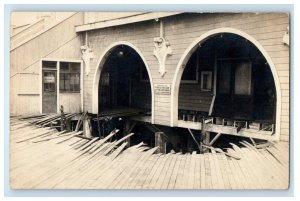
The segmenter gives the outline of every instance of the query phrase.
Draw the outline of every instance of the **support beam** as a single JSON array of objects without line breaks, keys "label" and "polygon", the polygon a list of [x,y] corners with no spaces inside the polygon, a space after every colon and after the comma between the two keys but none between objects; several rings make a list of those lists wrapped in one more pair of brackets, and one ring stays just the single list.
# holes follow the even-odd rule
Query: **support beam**
[{"label": "support beam", "polygon": [[257,146],[254,140],[252,140],[254,139],[250,137],[250,139],[252,143],[255,147]]},{"label": "support beam", "polygon": [[145,123],[144,125],[148,128],[146,129],[148,129],[152,132],[154,133],[159,132],[160,132],[160,129],[159,129],[152,124]]},{"label": "support beam", "polygon": [[193,133],[189,128],[188,130],[189,132],[196,144],[197,144],[198,148],[200,151],[201,153],[201,147],[199,143],[197,141]]},{"label": "support beam", "polygon": [[222,135],[222,133],[218,133],[212,140],[208,145],[208,146],[212,146],[217,139]]},{"label": "support beam", "polygon": [[78,121],[76,126],[75,131],[78,132],[82,124],[84,118],[87,113],[87,111],[85,112],[81,115],[79,120]]}]

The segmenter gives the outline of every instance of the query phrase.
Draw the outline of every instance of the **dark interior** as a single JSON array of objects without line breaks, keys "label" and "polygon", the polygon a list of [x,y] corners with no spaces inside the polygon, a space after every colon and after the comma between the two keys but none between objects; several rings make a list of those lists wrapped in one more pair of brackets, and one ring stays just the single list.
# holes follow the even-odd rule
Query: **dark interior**
[{"label": "dark interior", "polygon": [[[186,96],[189,96],[186,89],[189,87],[189,92],[193,88],[197,89],[189,100],[192,101],[196,92],[198,95],[197,100],[199,101],[192,104],[188,104],[188,100],[184,100],[185,102],[179,98],[179,117],[184,113],[203,113],[208,114],[214,91],[213,87],[206,91],[197,87],[204,81],[201,87],[207,85],[207,80],[202,80],[208,77],[201,76],[201,72],[208,70],[212,72],[211,84],[214,84],[215,69],[217,69],[216,96],[215,103],[211,115],[219,117],[246,120],[260,120],[275,123],[276,107],[276,93],[274,81],[269,65],[258,49],[249,41],[235,34],[223,33],[214,36],[199,44],[198,48],[192,55],[185,68],[181,81],[179,93],[179,97]],[[182,80],[194,80],[194,83],[186,83]],[[198,80],[195,81],[195,73],[198,74]],[[195,69],[198,62],[198,70]],[[206,103],[207,107],[203,107]]]},{"label": "dark interior", "polygon": [[145,66],[140,56],[133,49],[128,46],[121,45],[114,48],[109,54],[103,67],[100,78],[99,85],[99,112],[119,108],[134,108],[145,109],[151,111],[151,88],[148,74]]}]

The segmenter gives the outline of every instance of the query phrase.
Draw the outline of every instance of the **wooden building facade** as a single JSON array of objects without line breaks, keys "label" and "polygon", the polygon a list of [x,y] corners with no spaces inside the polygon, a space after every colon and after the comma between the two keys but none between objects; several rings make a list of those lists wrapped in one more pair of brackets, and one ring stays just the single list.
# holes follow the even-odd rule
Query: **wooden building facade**
[{"label": "wooden building facade", "polygon": [[[107,109],[126,107],[144,109],[148,115],[147,121],[153,124],[213,132],[244,136],[253,136],[261,139],[289,141],[289,67],[290,63],[289,38],[289,15],[285,13],[134,13],[113,14],[108,18],[104,13],[74,13],[67,19],[18,46],[11,48],[11,82],[10,108],[11,114],[40,113],[52,113],[59,112],[59,106],[63,105],[67,112],[78,112],[87,111],[96,114]],[[256,121],[272,128],[253,133]],[[227,125],[237,124],[247,122],[239,133]],[[204,123],[214,117],[211,121],[215,122],[214,126]]]}]

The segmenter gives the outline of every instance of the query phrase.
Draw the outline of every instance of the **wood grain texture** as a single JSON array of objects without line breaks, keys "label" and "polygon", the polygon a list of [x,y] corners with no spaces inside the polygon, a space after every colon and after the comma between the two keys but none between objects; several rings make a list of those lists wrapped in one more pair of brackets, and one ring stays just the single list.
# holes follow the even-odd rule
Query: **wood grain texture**
[{"label": "wood grain texture", "polygon": [[[110,143],[98,138],[89,140],[76,137],[74,133],[63,133],[47,128],[40,128],[26,120],[20,120],[16,118],[11,118],[10,165],[10,185],[12,189],[261,189],[287,189],[289,184],[289,145],[285,142],[279,142],[262,149],[257,149],[247,142],[239,142],[244,147],[239,147],[235,144],[226,152],[240,156],[240,160],[228,157],[221,151],[202,154],[190,153],[182,154],[178,153],[154,154],[157,148],[150,148],[141,144],[126,148],[126,143]],[[108,150],[112,151],[107,155]]]}]

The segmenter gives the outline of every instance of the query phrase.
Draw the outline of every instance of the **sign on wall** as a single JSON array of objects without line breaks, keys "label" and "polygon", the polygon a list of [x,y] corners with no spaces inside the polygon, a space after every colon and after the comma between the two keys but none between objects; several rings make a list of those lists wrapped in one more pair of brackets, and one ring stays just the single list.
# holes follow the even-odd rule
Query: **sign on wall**
[{"label": "sign on wall", "polygon": [[155,94],[160,95],[171,95],[171,84],[154,84],[154,90]]}]

